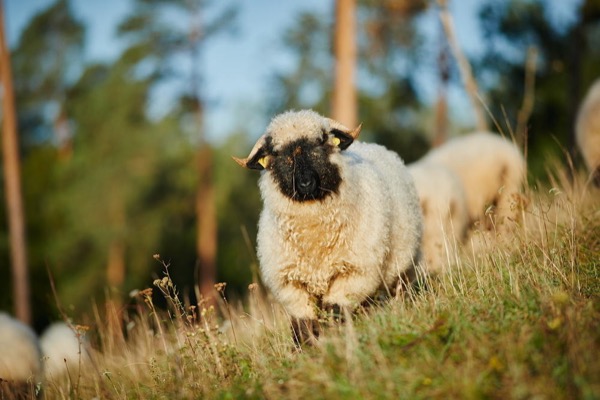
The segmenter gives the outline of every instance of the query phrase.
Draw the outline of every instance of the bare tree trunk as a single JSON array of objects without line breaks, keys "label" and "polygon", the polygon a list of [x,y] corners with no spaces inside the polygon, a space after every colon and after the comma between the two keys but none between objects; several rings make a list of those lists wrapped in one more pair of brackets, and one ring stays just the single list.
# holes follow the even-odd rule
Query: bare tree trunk
[{"label": "bare tree trunk", "polygon": [[72,141],[69,123],[69,120],[63,106],[61,104],[61,109],[58,114],[54,121],[54,134],[55,138],[58,148],[59,158],[63,160],[68,160],[71,158],[73,150]]},{"label": "bare tree trunk", "polygon": [[23,201],[22,197],[19,149],[17,134],[17,127],[9,49],[8,49],[4,33],[4,14],[2,4],[0,1],[0,71],[3,90],[3,128],[2,143],[7,213],[9,228],[15,309],[15,316],[25,323],[31,324],[30,292],[26,245],[26,238]]},{"label": "bare tree trunk", "polygon": [[110,288],[121,288],[125,278],[125,248],[122,242],[118,240],[113,240],[109,246],[109,250],[107,268],[107,283]]},{"label": "bare tree trunk", "polygon": [[206,140],[203,127],[204,111],[200,91],[201,78],[199,57],[200,49],[204,37],[200,18],[201,14],[200,3],[195,3],[191,10],[195,17],[190,28],[189,37],[192,69],[190,80],[193,102],[195,107],[194,112],[197,126],[199,147],[197,157],[198,175],[199,179],[196,198],[197,239],[196,246],[198,261],[198,301],[203,300],[207,306],[214,303],[216,276],[217,232],[217,223],[214,188],[214,171],[213,150]]},{"label": "bare tree trunk", "polygon": [[122,289],[125,278],[125,247],[122,241],[118,239],[113,239],[110,244],[108,250],[108,257],[106,270],[107,286],[108,284],[107,295],[107,300],[105,304],[106,340],[104,344],[107,346],[107,350],[116,350],[120,348],[124,345],[122,330],[124,316],[122,311],[123,303],[121,296],[120,289]]},{"label": "bare tree trunk", "polygon": [[199,288],[201,296],[210,304],[215,294],[214,286],[216,282],[217,228],[213,176],[213,157],[212,150],[208,144],[203,144],[198,153],[198,162],[199,184],[197,192],[196,206],[197,224],[197,243]]},{"label": "bare tree trunk", "polygon": [[[568,106],[567,110],[568,121],[570,122],[569,131],[567,142],[568,150],[571,160],[574,160],[577,152],[576,148],[575,129],[575,123],[577,116],[579,106],[582,100],[582,91],[581,87],[583,75],[583,57],[582,50],[586,48],[586,37],[584,33],[584,27],[580,24],[576,24],[572,29],[569,36],[570,47],[569,62],[569,71],[567,83],[567,94]],[[566,169],[572,174],[572,168]]]},{"label": "bare tree trunk", "polygon": [[332,117],[338,121],[351,128],[357,126],[357,99],[355,83],[356,53],[356,5],[355,0],[336,0],[336,16],[334,38],[335,42],[334,46],[335,58],[335,78],[332,102]]},{"label": "bare tree trunk", "polygon": [[448,44],[442,27],[440,31],[440,44],[439,42],[440,47],[438,57],[439,86],[438,91],[438,96],[435,107],[434,136],[432,142],[432,147],[437,147],[447,141],[448,133],[448,118],[447,95],[447,90],[450,72],[449,69],[449,63]]}]

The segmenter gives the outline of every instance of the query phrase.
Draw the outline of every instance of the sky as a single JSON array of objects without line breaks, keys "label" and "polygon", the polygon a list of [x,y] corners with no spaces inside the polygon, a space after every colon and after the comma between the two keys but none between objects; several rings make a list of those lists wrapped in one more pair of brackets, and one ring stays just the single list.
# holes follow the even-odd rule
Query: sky
[{"label": "sky", "polygon": [[[257,137],[268,122],[261,105],[265,104],[269,88],[269,79],[274,72],[284,69],[290,62],[289,55],[285,53],[281,38],[284,31],[292,25],[300,12],[308,10],[331,15],[333,8],[333,0],[221,0],[214,3],[232,3],[238,5],[239,11],[235,32],[231,34],[222,34],[209,41],[204,50],[202,59],[204,75],[203,92],[207,105],[206,129],[209,137],[217,141],[238,127]],[[86,60],[91,61],[112,60],[120,54],[121,46],[115,35],[116,26],[133,8],[130,0],[72,0],[74,14],[86,25]],[[466,55],[475,55],[483,51],[480,31],[476,15],[480,0],[455,0],[450,2],[450,10],[454,18],[457,38]],[[4,0],[6,28],[10,47],[15,45],[21,32],[32,16],[48,7],[55,0]],[[449,102],[452,116],[463,124],[470,124],[474,121],[467,98],[460,86],[450,87]],[[434,71],[424,67],[419,79],[419,89],[425,100],[432,101],[436,91]],[[572,17],[573,4],[577,4],[581,1],[551,0],[551,15],[558,21],[569,21]],[[422,28],[431,39],[437,35],[438,21],[433,8],[422,17]],[[153,96],[154,100],[150,107],[156,114],[168,107],[169,89],[163,87],[164,95]]]}]

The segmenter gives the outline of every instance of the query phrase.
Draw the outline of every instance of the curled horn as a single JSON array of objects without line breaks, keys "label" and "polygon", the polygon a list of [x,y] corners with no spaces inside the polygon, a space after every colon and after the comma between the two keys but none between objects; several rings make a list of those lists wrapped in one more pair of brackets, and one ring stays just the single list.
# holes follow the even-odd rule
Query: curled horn
[{"label": "curled horn", "polygon": [[349,135],[353,137],[353,138],[355,141],[358,137],[361,131],[362,127],[362,123],[361,122],[358,126],[349,132]]},{"label": "curled horn", "polygon": [[248,158],[243,158],[245,159],[238,158],[234,156],[231,156],[234,161],[241,166],[245,168],[247,168],[247,166]]},{"label": "curled horn", "polygon": [[333,119],[329,118],[327,118],[332,129],[336,129],[347,133],[348,134],[355,140],[357,139],[360,133],[362,127],[362,123],[357,126],[356,128],[352,129],[347,128],[346,126],[339,122]]},{"label": "curled horn", "polygon": [[262,135],[257,141],[253,147],[249,154],[246,158],[240,158],[233,156],[232,157],[232,158],[236,163],[245,168],[248,168],[248,164],[247,166],[248,161],[252,159],[256,154],[263,146],[265,143],[266,139],[266,135]]}]

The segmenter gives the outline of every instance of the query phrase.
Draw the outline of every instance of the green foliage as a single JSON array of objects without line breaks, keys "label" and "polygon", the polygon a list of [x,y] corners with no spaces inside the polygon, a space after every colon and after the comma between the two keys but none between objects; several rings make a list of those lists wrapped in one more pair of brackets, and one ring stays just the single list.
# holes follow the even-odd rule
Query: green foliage
[{"label": "green foliage", "polygon": [[[368,86],[359,85],[359,119],[363,124],[363,138],[383,144],[396,151],[408,162],[415,160],[427,150],[428,146],[418,113],[419,108],[423,106],[414,87],[416,66],[420,60],[419,47],[421,43],[414,19],[425,7],[423,2],[405,2],[407,7],[401,6],[397,8],[391,3],[383,7],[379,2],[364,1],[359,3],[358,22],[359,30],[358,47],[358,73],[361,81],[369,82]],[[307,12],[299,17],[295,25],[286,32],[282,42],[295,59],[294,66],[290,71],[280,72],[274,76],[270,113],[275,114],[288,109],[310,108],[325,115],[329,114],[333,78],[332,41],[333,23],[325,16]]]},{"label": "green foliage", "polygon": [[[196,161],[197,129],[185,124],[199,104],[199,82],[194,72],[176,70],[173,58],[198,50],[203,41],[230,26],[235,14],[232,8],[226,8],[204,26],[203,37],[188,37],[187,26],[164,17],[165,13],[191,19],[206,2],[138,1],[133,15],[121,24],[120,34],[128,39],[129,46],[112,65],[93,64],[82,66],[84,26],[74,18],[68,0],[59,0],[31,20],[21,37],[13,58],[21,134],[26,145],[23,176],[27,215],[30,262],[37,327],[41,327],[57,317],[56,304],[50,285],[50,278],[55,282],[59,301],[71,315],[89,310],[90,300],[103,298],[106,290],[106,270],[112,245],[124,248],[125,281],[120,294],[125,295],[132,289],[145,286],[157,270],[151,255],[161,252],[182,267],[173,270],[173,280],[189,294],[194,292],[196,261],[195,243],[196,227],[195,197],[198,181]],[[150,93],[165,79],[195,80],[182,95],[180,105],[158,119],[147,116]],[[240,214],[221,212],[225,221],[235,224],[235,229],[223,229],[224,235],[235,231],[240,238],[240,225],[252,225],[255,232],[257,210],[252,211],[249,223],[232,220]],[[248,265],[249,253],[246,258],[225,257],[226,271]],[[2,308],[10,306],[10,281],[4,281],[3,287]],[[240,280],[234,290],[242,292],[250,281],[250,274],[234,274]],[[241,191],[228,185],[226,180],[221,186],[223,193]],[[225,237],[223,255],[240,254],[229,250]],[[223,198],[218,209],[229,207],[229,198]],[[239,198],[240,210],[248,210],[248,205]],[[1,249],[1,257],[7,257],[8,249]],[[235,245],[244,244],[241,238]]]},{"label": "green foliage", "polygon": [[597,1],[583,1],[577,10],[576,21],[567,26],[552,22],[548,15],[549,5],[547,1],[541,0],[529,1],[513,0],[509,2],[488,2],[481,8],[480,15],[481,26],[486,38],[486,52],[480,61],[482,81],[487,88],[487,98],[492,115],[499,123],[499,129],[508,134],[513,132],[521,102],[514,100],[524,98],[525,57],[530,46],[538,50],[538,61],[535,73],[535,105],[528,126],[529,169],[534,177],[544,176],[547,158],[568,152],[574,156],[574,124],[577,108],[587,89],[597,77],[600,66],[600,54],[597,49],[597,33],[600,28],[600,16]]},{"label": "green foliage", "polygon": [[269,113],[273,115],[289,109],[296,109],[311,108],[318,112],[326,114],[330,95],[328,88],[332,87],[332,77],[331,73],[333,66],[330,55],[331,44],[330,40],[331,22],[318,15],[306,11],[298,17],[296,25],[292,27],[284,34],[282,42],[291,52],[294,57],[294,66],[291,71],[279,72],[272,78],[273,94],[270,102]]},{"label": "green foliage", "polygon": [[77,67],[81,65],[81,54],[83,49],[85,32],[83,24],[75,19],[72,14],[68,0],[58,0],[44,11],[34,16],[20,36],[17,48],[12,56],[12,61],[17,72],[14,86],[15,92],[20,99],[27,98],[33,100],[34,94],[37,99],[41,97],[47,99],[59,96],[72,79],[73,73],[77,72]]},{"label": "green foliage", "polygon": [[[101,295],[106,285],[104,277],[109,248],[113,242],[120,243],[125,247],[128,268],[126,287],[135,288],[146,281],[152,265],[151,255],[155,252],[164,222],[156,215],[168,210],[177,192],[166,191],[149,195],[159,173],[172,175],[176,187],[180,173],[174,169],[172,159],[185,160],[185,147],[178,143],[184,139],[175,132],[173,123],[152,124],[146,117],[145,106],[150,86],[148,81],[132,81],[127,78],[128,65],[117,64],[110,68],[102,66],[92,66],[85,72],[69,94],[66,108],[76,129],[70,158],[59,160],[55,155],[57,187],[45,194],[48,215],[58,220],[51,228],[63,233],[44,245],[43,252],[50,269],[61,282],[59,293],[62,300],[68,304],[84,304],[89,297]],[[78,280],[88,283],[78,285]]]}]

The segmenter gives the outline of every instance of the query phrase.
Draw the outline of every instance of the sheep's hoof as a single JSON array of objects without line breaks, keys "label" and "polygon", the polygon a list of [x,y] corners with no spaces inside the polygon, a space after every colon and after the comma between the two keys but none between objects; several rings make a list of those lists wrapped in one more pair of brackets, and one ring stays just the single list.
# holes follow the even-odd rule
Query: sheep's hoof
[{"label": "sheep's hoof", "polygon": [[292,331],[294,342],[298,348],[305,345],[315,345],[319,335],[320,329],[319,322],[315,319],[302,319],[292,318]]},{"label": "sheep's hoof", "polygon": [[327,304],[322,307],[322,309],[324,316],[324,321],[329,322],[339,322],[343,323],[345,319],[345,313],[344,308],[336,304]]}]

